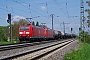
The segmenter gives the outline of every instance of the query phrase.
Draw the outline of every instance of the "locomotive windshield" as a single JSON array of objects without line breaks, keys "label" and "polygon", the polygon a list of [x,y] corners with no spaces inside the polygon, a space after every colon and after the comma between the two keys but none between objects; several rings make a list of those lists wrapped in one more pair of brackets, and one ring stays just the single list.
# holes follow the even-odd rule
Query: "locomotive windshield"
[{"label": "locomotive windshield", "polygon": [[21,27],[20,30],[30,30],[30,28],[28,27]]}]

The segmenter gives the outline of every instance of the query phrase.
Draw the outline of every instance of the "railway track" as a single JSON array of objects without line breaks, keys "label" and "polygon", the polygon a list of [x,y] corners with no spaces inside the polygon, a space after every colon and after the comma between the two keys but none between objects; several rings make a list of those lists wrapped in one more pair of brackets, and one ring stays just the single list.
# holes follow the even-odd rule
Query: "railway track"
[{"label": "railway track", "polygon": [[2,60],[10,59],[15,60],[35,60],[40,58],[52,52],[65,46],[73,42],[75,40],[66,40],[56,43],[45,46],[39,47],[26,51],[25,51],[18,53],[8,56],[4,56],[0,58]]},{"label": "railway track", "polygon": [[1,45],[0,47],[0,51],[2,51],[14,49],[26,47],[31,46],[43,44],[53,42],[58,41],[56,40],[51,40],[49,41],[45,41],[39,42],[27,43],[21,43],[10,45]]}]

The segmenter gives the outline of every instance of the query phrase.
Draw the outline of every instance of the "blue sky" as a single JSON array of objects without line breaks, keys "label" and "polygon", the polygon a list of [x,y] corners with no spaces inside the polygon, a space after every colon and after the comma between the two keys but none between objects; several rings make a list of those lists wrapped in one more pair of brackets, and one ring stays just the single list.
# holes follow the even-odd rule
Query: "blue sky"
[{"label": "blue sky", "polygon": [[[80,23],[80,0],[0,0],[0,26],[5,26],[9,25],[6,20],[7,18],[8,13],[11,13],[12,14],[12,18],[13,18],[12,22],[14,21],[18,21],[20,19],[24,18],[28,18],[40,16],[41,17],[35,18],[34,18],[31,20],[36,22],[37,21],[40,23],[46,23],[46,24],[50,29],[51,27],[51,16],[49,15],[54,14],[54,29],[57,30],[63,31],[63,20],[65,23],[69,23],[65,25],[66,27],[66,32],[70,32],[70,28],[73,28],[73,33],[77,33],[78,31],[78,30]],[[84,5],[86,10],[87,9],[89,8],[87,4],[86,5],[86,0],[84,0]],[[88,15],[85,11],[85,17]],[[75,17],[76,16],[78,17]]]}]

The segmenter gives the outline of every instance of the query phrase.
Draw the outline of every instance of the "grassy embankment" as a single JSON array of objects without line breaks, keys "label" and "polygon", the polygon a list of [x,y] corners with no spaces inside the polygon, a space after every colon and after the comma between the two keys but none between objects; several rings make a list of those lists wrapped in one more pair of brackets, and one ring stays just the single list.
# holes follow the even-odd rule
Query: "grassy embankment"
[{"label": "grassy embankment", "polygon": [[80,47],[82,47],[76,51],[72,51],[72,52],[67,54],[64,56],[64,60],[90,60],[90,44],[86,43],[80,43]]}]

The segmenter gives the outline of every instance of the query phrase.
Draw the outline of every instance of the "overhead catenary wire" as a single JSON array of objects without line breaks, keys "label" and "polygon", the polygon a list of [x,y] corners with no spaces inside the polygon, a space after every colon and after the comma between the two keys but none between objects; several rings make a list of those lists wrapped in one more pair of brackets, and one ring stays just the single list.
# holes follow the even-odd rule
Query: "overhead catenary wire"
[{"label": "overhead catenary wire", "polygon": [[[40,15],[47,18],[48,20],[47,16],[45,16],[40,13],[39,13],[36,11],[32,9],[30,9],[30,3],[28,8],[27,6],[26,6],[22,4],[15,0],[12,0],[15,2],[25,7],[34,12],[35,12]],[[28,3],[22,2],[26,4]],[[34,8],[36,8],[35,6]],[[18,10],[20,10],[19,8]],[[21,11],[23,11],[22,9]],[[45,3],[44,2],[44,4],[45,4]],[[47,5],[47,4],[46,3],[46,5]],[[10,11],[9,10],[9,12],[10,12]],[[47,12],[48,14],[48,11]],[[31,13],[31,12],[30,11],[30,13]],[[20,14],[19,13],[19,15],[20,15]]]},{"label": "overhead catenary wire", "polygon": [[39,4],[43,4],[52,2],[53,1],[48,1],[48,2],[36,3]]},{"label": "overhead catenary wire", "polygon": [[[27,2],[19,1],[21,2],[28,5],[29,7],[29,12],[32,18],[31,8],[31,4],[29,3],[25,3]],[[34,7],[34,6],[33,5],[33,7]],[[35,6],[35,8],[36,8],[36,7]]]},{"label": "overhead catenary wire", "polygon": [[23,12],[27,12],[27,11],[17,8],[13,8],[13,7],[6,5],[8,4],[4,5],[0,4],[0,6],[1,6],[5,7],[8,12],[9,8],[12,8],[14,10],[19,10]]},{"label": "overhead catenary wire", "polygon": [[[30,9],[32,11],[48,19],[48,17],[47,16],[45,16],[38,12],[32,9]],[[30,8],[20,3],[21,3],[15,0],[12,0],[20,5],[28,9]],[[28,3],[25,2],[22,2],[28,5]],[[43,19],[40,19],[43,20]],[[31,4],[29,3],[29,4]],[[45,4],[45,3],[44,3]],[[30,5],[31,6],[31,5]],[[36,8],[36,7],[35,8]]]},{"label": "overhead catenary wire", "polygon": [[[12,0],[15,2],[28,9],[29,9],[28,7],[22,4],[15,0]],[[43,15],[32,9],[30,9],[32,11],[44,17],[47,17]]]},{"label": "overhead catenary wire", "polygon": [[[37,9],[38,9],[38,8],[32,5],[31,4],[31,3],[27,3],[23,1],[19,1],[21,2],[28,5],[29,4],[30,4],[30,8],[32,6],[33,7]],[[42,11],[41,9],[40,11]]]},{"label": "overhead catenary wire", "polygon": [[[8,9],[8,12],[10,12],[18,15],[23,16],[23,15],[16,13],[12,11],[9,11]],[[2,8],[0,8],[2,10],[7,11],[7,10]]]},{"label": "overhead catenary wire", "polygon": [[[24,17],[24,16],[20,14],[13,11],[14,10],[17,8],[15,8],[13,9],[13,7],[9,6],[6,4],[7,5],[3,5],[1,6],[5,6],[5,10],[4,8],[0,8],[2,10],[7,11],[7,14],[10,13],[16,14],[21,16]],[[28,12],[23,10],[18,9],[16,10],[19,10],[24,12]],[[12,12],[11,10],[7,10],[10,8],[12,8]],[[6,8],[8,7],[8,9]],[[43,20],[42,18],[41,20]],[[7,1],[8,1],[9,0],[7,0]],[[0,3],[0,5],[1,5],[1,4]],[[28,6],[28,8],[29,8],[29,7]],[[5,15],[6,15],[6,14],[5,13]],[[13,17],[12,18],[13,20]],[[2,18],[1,17],[1,19],[2,19]]]},{"label": "overhead catenary wire", "polygon": [[6,9],[8,15],[8,11],[7,0],[6,1]]},{"label": "overhead catenary wire", "polygon": [[[8,0],[6,0],[6,4],[5,5],[0,4],[0,6],[6,7],[5,8],[2,8],[0,7],[0,10],[3,10],[6,11],[7,13],[5,14],[4,15],[8,14],[8,13],[11,13],[12,14],[12,19],[13,19],[13,14],[16,14],[24,17],[24,16],[18,13],[14,12],[13,10],[15,10],[15,9],[13,9],[13,7],[10,6],[8,6],[7,2]],[[18,8],[17,10],[19,10]],[[20,11],[22,11],[21,9]],[[2,17],[1,19],[3,19]],[[12,14],[12,13],[14,13]],[[11,10],[10,9],[11,9]],[[24,12],[25,12],[25,11]],[[6,20],[6,19],[5,20]]]},{"label": "overhead catenary wire", "polygon": [[30,7],[30,3],[29,5],[29,10],[31,14]]},{"label": "overhead catenary wire", "polygon": [[48,4],[46,2],[47,12],[48,16],[49,15],[48,12]]},{"label": "overhead catenary wire", "polygon": [[66,1],[66,8],[68,16],[69,18],[69,15],[67,5],[68,5]]},{"label": "overhead catenary wire", "polygon": [[31,6],[29,2],[29,11],[32,18],[32,14],[30,8],[31,10]]},{"label": "overhead catenary wire", "polygon": [[34,4],[43,4],[53,2],[52,0],[51,1],[43,2],[31,3]]},{"label": "overhead catenary wire", "polygon": [[[37,7],[33,6],[29,3],[28,3],[21,1],[20,2],[27,4],[29,7],[29,11],[31,15],[32,18],[31,7],[31,6],[37,9],[39,9]],[[39,18],[42,20],[44,19]],[[42,10],[41,9],[41,11],[42,11]],[[33,20],[34,20],[34,19],[33,18]]]},{"label": "overhead catenary wire", "polygon": [[53,0],[54,2],[59,8],[66,16],[68,18],[67,14],[66,14],[60,6],[60,4],[55,0]]},{"label": "overhead catenary wire", "polygon": [[60,4],[55,0],[53,0],[54,2],[58,7],[64,14],[68,19],[68,17],[67,15],[60,6]]}]

